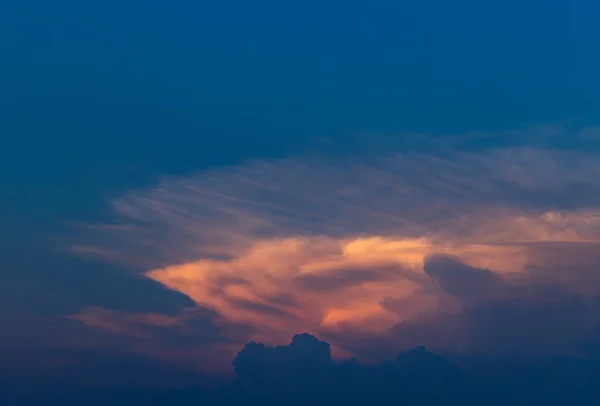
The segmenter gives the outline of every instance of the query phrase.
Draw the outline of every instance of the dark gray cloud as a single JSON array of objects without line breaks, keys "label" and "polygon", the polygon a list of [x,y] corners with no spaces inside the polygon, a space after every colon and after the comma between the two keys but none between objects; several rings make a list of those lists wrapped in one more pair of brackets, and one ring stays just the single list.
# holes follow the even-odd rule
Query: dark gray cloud
[{"label": "dark gray cloud", "polygon": [[[460,311],[443,314],[438,312],[425,314],[398,324],[385,335],[378,337],[363,337],[362,343],[360,335],[344,337],[338,334],[330,338],[368,358],[384,359],[400,349],[425,344],[446,353],[509,356],[532,356],[566,354],[587,355],[595,346],[590,344],[599,341],[600,313],[600,285],[597,281],[598,266],[594,263],[584,270],[574,267],[572,273],[559,272],[559,279],[554,279],[540,268],[530,275],[508,275],[500,276],[487,269],[471,267],[452,256],[435,256],[427,259],[425,270],[440,286],[460,304]],[[585,252],[591,255],[597,247],[587,245],[587,249],[568,244],[557,248],[559,252],[573,254]],[[584,277],[589,289],[583,292],[574,289],[572,284],[564,283],[569,276],[579,281]],[[402,310],[402,304],[389,301],[385,304],[392,309],[397,308]],[[548,270],[551,276],[553,271],[551,261]]]},{"label": "dark gray cloud", "polygon": [[493,299],[495,296],[504,294],[505,284],[499,275],[487,269],[480,269],[471,267],[460,262],[459,258],[450,256],[436,255],[425,259],[424,269],[425,273],[437,281],[445,292],[459,299],[465,304],[472,304],[476,306],[478,303]]}]

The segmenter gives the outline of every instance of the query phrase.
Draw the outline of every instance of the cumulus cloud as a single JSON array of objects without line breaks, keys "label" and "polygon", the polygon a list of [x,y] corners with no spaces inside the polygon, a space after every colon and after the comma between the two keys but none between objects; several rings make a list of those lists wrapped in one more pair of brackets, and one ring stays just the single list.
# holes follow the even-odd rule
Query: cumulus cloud
[{"label": "cumulus cloud", "polygon": [[[111,202],[117,216],[112,224],[96,224],[74,251],[134,265],[143,269],[143,275],[189,297],[199,309],[209,309],[221,334],[234,344],[256,339],[267,344],[285,344],[294,333],[306,331],[329,340],[335,356],[356,355],[365,359],[384,357],[404,346],[425,344],[447,351],[509,351],[535,347],[527,336],[534,325],[539,338],[550,336],[538,350],[568,351],[589,334],[596,322],[594,298],[600,293],[597,265],[600,249],[600,156],[593,152],[563,151],[528,147],[495,149],[475,152],[449,151],[435,155],[410,152],[339,158],[300,157],[247,163],[236,167],[216,169],[188,177],[164,179],[152,189],[133,191]],[[100,325],[97,313],[75,316],[85,323],[114,331],[128,329],[131,334],[139,334],[130,320],[104,314]],[[168,329],[185,322],[183,315],[165,319],[149,315],[146,322],[169,324]],[[571,326],[560,331],[559,322]]]}]

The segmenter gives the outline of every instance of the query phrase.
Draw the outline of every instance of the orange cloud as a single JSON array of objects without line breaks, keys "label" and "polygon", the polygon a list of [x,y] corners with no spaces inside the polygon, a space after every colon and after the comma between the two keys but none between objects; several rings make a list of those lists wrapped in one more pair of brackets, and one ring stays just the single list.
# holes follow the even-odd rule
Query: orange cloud
[{"label": "orange cloud", "polygon": [[[487,244],[473,243],[466,235],[454,241],[432,243],[433,238],[367,237],[352,239],[338,239],[318,237],[298,237],[257,241],[254,245],[231,260],[204,260],[152,270],[147,273],[148,277],[188,296],[200,306],[214,309],[229,322],[244,323],[260,327],[253,339],[277,344],[299,330],[317,333],[343,325],[367,330],[373,334],[380,334],[406,318],[414,318],[425,312],[459,312],[457,307],[447,307],[450,298],[423,270],[424,261],[429,255],[442,253],[459,257],[468,266],[491,269],[506,277],[516,274],[527,275],[527,268],[533,264],[544,266],[544,258],[533,256],[532,242],[584,242],[589,241],[577,233],[577,226],[594,221],[595,216],[587,214],[560,216],[556,213],[548,213],[534,218],[519,217],[500,220],[505,226],[496,242],[491,234],[487,234]],[[386,309],[381,303],[391,300],[406,300],[417,297],[405,314]],[[490,224],[490,229],[496,228],[498,224]],[[519,238],[506,240],[511,235]]]}]

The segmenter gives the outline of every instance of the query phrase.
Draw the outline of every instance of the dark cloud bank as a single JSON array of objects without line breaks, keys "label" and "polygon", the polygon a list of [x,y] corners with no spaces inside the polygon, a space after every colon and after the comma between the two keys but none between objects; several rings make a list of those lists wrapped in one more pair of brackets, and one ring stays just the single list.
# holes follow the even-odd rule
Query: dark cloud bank
[{"label": "dark cloud bank", "polygon": [[[139,388],[134,381],[144,380],[147,385],[149,377],[158,375],[190,384],[190,376],[135,358],[117,360],[109,358],[92,363],[96,367],[92,373],[96,378],[114,374],[130,378],[126,389],[91,389],[81,377],[76,385],[57,382],[52,386],[38,388],[33,392],[20,392],[21,400],[6,398],[9,402],[2,404],[41,405],[219,405],[227,404],[254,405],[372,404],[433,405],[450,402],[468,405],[542,404],[546,405],[579,404],[596,404],[600,397],[600,359],[574,357],[504,358],[464,356],[444,357],[431,353],[424,346],[401,352],[395,359],[375,366],[363,366],[353,359],[340,363],[333,363],[329,344],[305,333],[293,337],[291,344],[285,346],[269,347],[254,342],[247,344],[233,361],[237,377],[233,383],[215,390],[201,389],[201,386],[189,386],[185,389]],[[84,371],[72,371],[72,380]]]},{"label": "dark cloud bank", "polygon": [[[213,377],[202,376],[146,358],[84,351],[74,357],[81,361],[40,385],[32,378],[35,374],[30,370],[29,379],[5,387],[3,404],[28,405],[139,405],[304,404],[383,404],[428,405],[453,402],[465,405],[541,404],[546,405],[581,404],[598,404],[600,397],[600,345],[598,300],[571,293],[567,286],[550,283],[505,280],[488,270],[468,266],[451,256],[436,256],[426,259],[425,270],[445,291],[461,301],[463,312],[437,320],[420,319],[412,323],[402,323],[381,340],[370,342],[349,337],[347,347],[362,352],[388,351],[385,346],[395,339],[405,343],[395,346],[406,348],[406,342],[434,342],[438,339],[463,341],[465,350],[437,355],[422,346],[403,351],[392,360],[376,365],[364,365],[353,359],[340,362],[332,360],[330,344],[305,333],[294,336],[290,345],[274,347],[252,342],[246,345],[233,360],[235,375],[233,382],[209,386]],[[594,270],[579,270],[590,274]],[[339,343],[344,337],[334,337]]]}]

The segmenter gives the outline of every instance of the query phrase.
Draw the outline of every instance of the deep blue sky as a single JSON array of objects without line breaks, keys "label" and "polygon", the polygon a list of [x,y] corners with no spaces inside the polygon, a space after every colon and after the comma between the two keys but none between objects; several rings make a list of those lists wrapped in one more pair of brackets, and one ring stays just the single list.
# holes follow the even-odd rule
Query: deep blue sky
[{"label": "deep blue sky", "polygon": [[[590,0],[517,0],[495,1],[468,0],[372,1],[190,1],[13,0],[0,3],[0,240],[0,272],[8,272],[0,290],[9,307],[59,312],[90,304],[132,309],[146,302],[120,294],[126,277],[113,270],[92,271],[84,278],[77,270],[83,265],[64,258],[56,258],[47,239],[63,232],[65,219],[91,219],[104,209],[105,200],[131,188],[152,183],[159,176],[184,174],[214,166],[231,164],[252,158],[277,157],[316,149],[323,137],[343,146],[354,134],[375,134],[392,139],[408,132],[445,134],[512,129],[538,124],[560,124],[576,128],[598,124],[600,82],[599,29],[595,26],[600,7]],[[36,290],[36,301],[19,299],[19,292],[26,287]],[[157,305],[149,299],[147,308]]]},{"label": "deep blue sky", "polygon": [[593,12],[583,1],[550,0],[489,2],[467,0],[448,2],[439,0],[417,1],[333,2],[223,1],[213,2],[24,0],[0,5],[2,61],[0,68],[0,97],[2,132],[4,140],[2,181],[19,190],[25,185],[64,188],[121,187],[135,179],[151,180],[156,174],[184,172],[211,165],[229,163],[253,156],[279,156],[310,145],[315,138],[325,136],[340,140],[352,133],[384,133],[391,137],[408,131],[450,133],[478,130],[512,129],[529,123],[593,122],[599,86],[595,74]]}]

